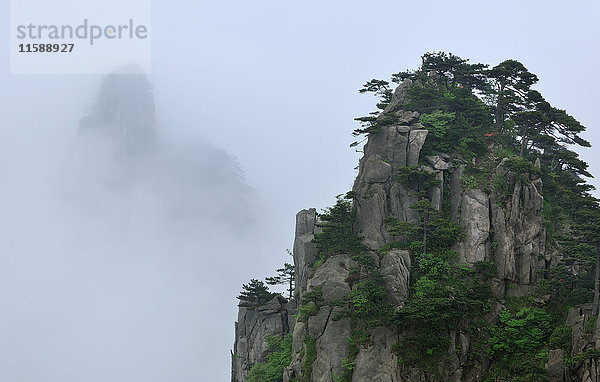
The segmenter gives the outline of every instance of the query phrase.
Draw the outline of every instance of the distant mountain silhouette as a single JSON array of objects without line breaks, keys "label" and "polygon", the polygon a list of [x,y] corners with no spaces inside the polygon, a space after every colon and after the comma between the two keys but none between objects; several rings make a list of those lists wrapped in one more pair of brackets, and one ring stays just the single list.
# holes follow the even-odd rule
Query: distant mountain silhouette
[{"label": "distant mountain silhouette", "polygon": [[[77,133],[67,156],[65,185],[67,197],[74,202],[87,204],[92,211],[99,206],[110,211],[115,197],[119,200],[117,205],[140,203],[140,195],[144,195],[148,204],[143,208],[161,210],[165,219],[181,219],[202,221],[228,226],[239,233],[251,230],[257,215],[259,200],[254,190],[245,184],[241,167],[230,154],[194,137],[185,137],[176,141],[163,139],[156,121],[154,99],[151,83],[145,75],[110,74],[102,81],[99,93],[88,115],[81,119]],[[126,212],[120,207],[113,212],[118,215]]]}]

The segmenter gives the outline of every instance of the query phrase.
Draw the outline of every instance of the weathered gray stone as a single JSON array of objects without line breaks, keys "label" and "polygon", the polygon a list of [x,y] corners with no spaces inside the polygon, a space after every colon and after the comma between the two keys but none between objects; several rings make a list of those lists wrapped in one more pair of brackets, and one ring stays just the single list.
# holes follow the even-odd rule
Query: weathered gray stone
[{"label": "weathered gray stone", "polygon": [[391,303],[397,306],[401,306],[408,297],[408,291],[409,287],[411,262],[409,252],[405,250],[392,250],[385,254],[382,259],[380,265],[380,271],[385,281],[387,290],[390,298]]},{"label": "weathered gray stone", "polygon": [[557,349],[555,350],[549,350],[549,357],[548,361],[546,365],[546,369],[549,382],[565,382],[564,374],[563,349]]},{"label": "weathered gray stone", "polygon": [[313,288],[320,287],[322,291],[325,304],[330,301],[339,299],[346,295],[350,290],[349,284],[345,281],[349,274],[349,269],[353,266],[354,262],[350,259],[348,255],[343,254],[341,255],[335,255],[328,258],[325,263],[318,267],[312,278],[310,278],[307,286],[309,291]]},{"label": "weathered gray stone", "polygon": [[407,155],[406,166],[417,166],[419,159],[419,155],[422,147],[425,141],[429,130],[411,130],[409,134]]},{"label": "weathered gray stone", "polygon": [[530,286],[534,284],[536,280],[540,263],[546,261],[542,257],[545,252],[545,232],[542,219],[543,198],[541,194],[542,188],[541,178],[533,177],[523,179],[522,175],[518,177],[504,167],[505,160],[496,168],[495,181],[505,183],[505,190],[499,194],[493,193],[491,200],[493,239],[495,249],[494,260],[497,265],[500,276],[507,280],[518,283],[517,287],[509,289],[511,294],[525,294],[529,292]]},{"label": "weathered gray stone", "polygon": [[390,102],[382,114],[393,112],[400,118],[400,123],[406,123],[408,124],[418,119],[419,114],[415,112],[409,112],[401,110],[397,110],[399,105],[406,103],[408,101],[407,94],[408,89],[416,83],[412,80],[408,79],[398,85],[393,94]]},{"label": "weathered gray stone", "polygon": [[417,222],[419,218],[417,212],[410,207],[418,201],[418,197],[415,193],[411,192],[401,183],[394,183],[390,190],[390,215],[394,217],[399,221],[404,222]]},{"label": "weathered gray stone", "polygon": [[352,377],[352,381],[357,382],[402,382],[398,366],[398,360],[396,355],[392,348],[398,340],[398,334],[386,328],[376,328],[371,334],[371,344],[367,347],[361,348],[355,359],[355,366]]},{"label": "weathered gray stone", "polygon": [[488,257],[490,243],[489,242],[490,221],[489,216],[489,200],[487,194],[480,190],[474,189],[470,189],[464,192],[461,205],[460,225],[463,227],[464,237],[460,246],[459,259],[462,263],[473,264],[480,261],[486,261]]},{"label": "weathered gray stone", "polygon": [[311,338],[317,338],[322,335],[327,324],[331,313],[331,307],[325,306],[319,309],[316,315],[309,317],[308,322],[308,333]]},{"label": "weathered gray stone", "polygon": [[387,196],[383,184],[376,183],[369,186],[366,191],[358,195],[355,201],[357,207],[357,211],[354,228],[360,236],[364,237],[363,241],[365,245],[374,250],[378,249],[386,242],[387,232],[383,222],[388,215],[386,211],[387,203]]},{"label": "weathered gray stone", "polygon": [[420,114],[418,112],[414,111],[407,111],[399,110],[393,113],[398,117],[398,120],[397,120],[399,124],[405,124],[409,125],[417,122],[419,118]]},{"label": "weathered gray stone", "polygon": [[494,252],[494,259],[497,267],[499,278],[514,281],[516,280],[516,266],[514,252],[514,234],[513,227],[507,224],[504,209],[499,207],[494,197],[494,201],[491,203],[492,217],[492,224],[494,232],[493,241],[495,249]]},{"label": "weathered gray stone", "polygon": [[[543,204],[541,179],[521,174],[517,177],[501,164],[496,169],[492,181],[504,182],[507,188],[501,192],[493,186],[489,196],[480,190],[463,188],[461,179],[467,162],[444,154],[424,157],[431,167],[421,164],[420,168],[435,172],[440,185],[427,190],[429,199],[436,208],[441,209],[445,174],[449,176],[450,200],[450,219],[462,226],[464,237],[454,248],[459,252],[459,261],[465,264],[493,260],[498,267],[498,277],[489,280],[494,295],[498,298],[483,318],[488,325],[496,322],[502,306],[501,301],[507,294],[527,295],[535,285],[540,267],[556,264],[557,253],[545,250],[545,234],[541,218]],[[418,214],[410,207],[420,199],[417,193],[395,177],[400,167],[419,165],[419,157],[428,133],[418,121],[419,114],[399,109],[406,99],[406,90],[413,82],[408,81],[397,88],[385,113],[398,117],[394,125],[382,127],[381,132],[369,135],[359,167],[359,173],[353,187],[355,194],[354,207],[358,210],[353,231],[364,237],[363,242],[373,250],[403,238],[390,236],[385,218],[393,218],[400,222],[418,222]],[[351,268],[357,265],[346,255],[334,255],[315,270],[309,266],[316,258],[316,249],[312,240],[317,229],[316,211],[312,209],[298,213],[294,252],[294,259],[297,269],[297,289],[301,294],[315,287],[321,287],[325,301],[316,314],[296,324],[293,331],[292,362],[284,371],[283,381],[290,382],[299,376],[305,359],[307,337],[315,340],[315,356],[310,381],[331,381],[342,375],[342,360],[348,356],[347,338],[350,334],[350,320],[346,318],[336,321],[342,308],[327,306],[327,303],[347,295],[351,288],[346,281]],[[407,382],[429,382],[436,380],[463,382],[479,381],[492,364],[487,360],[473,362],[469,334],[461,332],[439,333],[451,337],[448,352],[434,369],[400,366],[392,346],[398,342],[398,333],[388,328],[372,329],[368,344],[362,344],[354,361],[353,381]],[[408,251],[392,250],[378,255],[370,251],[389,292],[389,302],[399,308],[407,300],[410,277],[410,257]],[[600,324],[593,335],[584,332],[587,310],[569,312],[569,323],[573,328],[573,355],[590,347],[600,348]],[[570,371],[564,368],[559,351],[552,351],[547,367],[550,380],[561,381]],[[272,301],[240,319],[236,327],[236,339],[253,319],[252,314],[277,315],[277,303]],[[572,381],[595,380],[598,376],[598,366],[595,360],[585,360],[573,375]],[[261,346],[253,335],[236,340],[236,349],[246,353]],[[267,320],[266,325],[270,330],[278,330],[278,324]]]},{"label": "weathered gray stone", "polygon": [[392,172],[392,168],[390,164],[383,162],[380,155],[373,155],[367,159],[363,171],[363,178],[365,182],[370,183],[384,183],[390,180]]},{"label": "weathered gray stone", "polygon": [[450,162],[445,160],[445,159],[438,155],[434,156],[425,156],[426,161],[431,165],[433,169],[438,170],[448,170],[453,167],[452,166]]},{"label": "weathered gray stone", "polygon": [[314,238],[314,234],[317,227],[315,225],[317,220],[316,209],[312,208],[311,209],[303,210],[297,213],[296,218],[296,225],[293,252],[295,268],[296,289],[300,301],[305,291],[311,269],[310,264],[314,263],[317,257],[317,253],[316,244],[312,242]]},{"label": "weathered gray stone", "polygon": [[451,221],[455,223],[459,223],[460,215],[460,211],[463,191],[462,186],[462,181],[461,181],[465,166],[461,165],[452,173],[450,183],[450,217]]},{"label": "weathered gray stone", "polygon": [[288,321],[288,307],[283,297],[279,296],[274,298],[265,304],[257,307],[239,307],[238,319],[235,325],[235,339],[234,348],[232,356],[232,382],[244,382],[248,377],[248,372],[253,364],[264,359],[267,348],[266,335],[278,335],[282,336],[289,332]]},{"label": "weathered gray stone", "polygon": [[[361,165],[360,172],[364,174],[363,163],[367,162],[369,158],[375,155],[379,155],[380,159],[385,160],[395,169],[406,166],[408,139],[404,134],[400,134],[395,126],[383,126],[381,132],[376,134],[370,135],[367,143],[364,148],[364,156],[361,160]],[[360,174],[357,179],[358,181],[360,178]]]},{"label": "weathered gray stone", "polygon": [[342,376],[342,360],[348,356],[348,345],[346,338],[350,336],[351,332],[351,323],[349,318],[345,318],[335,321],[330,318],[322,335],[316,341],[315,347],[316,351],[316,358],[313,364],[313,368],[311,382],[331,382],[333,375]]},{"label": "weathered gray stone", "polygon": [[460,346],[460,359],[461,363],[465,363],[467,359],[467,355],[470,349],[470,339],[469,341],[470,335],[467,333],[460,332],[458,338],[458,342]]},{"label": "weathered gray stone", "polygon": [[439,211],[442,207],[443,197],[444,179],[444,175],[442,171],[435,171],[436,175],[436,179],[438,182],[438,184],[432,186],[428,191],[429,197],[432,205],[435,209]]}]

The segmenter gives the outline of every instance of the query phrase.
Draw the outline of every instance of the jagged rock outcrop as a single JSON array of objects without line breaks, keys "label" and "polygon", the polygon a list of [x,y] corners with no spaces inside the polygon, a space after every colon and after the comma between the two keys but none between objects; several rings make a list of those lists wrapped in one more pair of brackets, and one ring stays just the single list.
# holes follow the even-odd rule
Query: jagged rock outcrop
[{"label": "jagged rock outcrop", "polygon": [[399,167],[417,166],[419,154],[428,132],[416,121],[419,113],[412,115],[411,124],[404,126],[385,126],[380,133],[372,135],[364,148],[364,155],[359,164],[359,173],[352,190],[356,196],[357,214],[355,226],[356,231],[364,238],[364,243],[374,251],[392,240],[384,221],[387,217],[392,217],[402,222],[414,222],[417,218],[416,213],[410,209],[411,205],[418,201],[417,197],[409,192],[406,187],[394,177]]},{"label": "jagged rock outcrop", "polygon": [[546,369],[549,382],[565,382],[569,381],[586,382],[595,382],[600,381],[600,361],[596,358],[600,352],[600,320],[592,315],[592,304],[586,304],[579,307],[571,308],[568,313],[566,321],[566,325],[571,331],[571,348],[566,350],[574,365],[570,367],[565,366],[565,358],[566,354],[564,349],[556,349],[550,350],[548,362],[546,364]]},{"label": "jagged rock outcrop", "polygon": [[[458,251],[458,262],[470,267],[481,261],[495,264],[499,276],[488,281],[497,300],[491,303],[490,311],[481,318],[488,326],[496,321],[503,306],[502,300],[508,295],[526,295],[535,286],[539,271],[548,265],[555,252],[547,252],[542,214],[543,203],[541,178],[533,174],[514,173],[506,162],[491,158],[478,158],[491,167],[487,178],[467,181],[465,174],[472,174],[482,162],[466,161],[458,155],[437,154],[425,156],[421,154],[429,133],[419,121],[419,113],[397,109],[406,99],[406,89],[414,85],[409,79],[398,87],[384,113],[394,113],[398,123],[380,127],[380,131],[369,135],[359,166],[359,172],[352,189],[356,216],[353,229],[362,239],[387,290],[387,302],[397,310],[403,307],[409,296],[412,260],[410,252],[386,245],[401,241],[389,232],[389,221],[419,223],[419,214],[411,207],[422,197],[427,197],[434,208],[448,214],[451,221],[462,226],[462,236],[453,249]],[[351,281],[351,270],[357,271],[357,264],[347,253],[328,257],[322,265],[312,268],[317,256],[316,246],[312,241],[318,229],[316,210],[308,209],[299,212],[296,218],[296,235],[294,243],[297,289],[300,300],[312,291],[320,291],[322,301],[309,303],[312,313],[298,319],[293,329],[292,362],[284,373],[284,381],[289,382],[299,377],[312,381],[333,381],[349,371],[341,366],[348,361],[349,341],[354,324],[339,306],[341,300],[354,290],[355,286]],[[404,381],[478,381],[489,366],[489,361],[473,361],[472,353],[481,344],[473,343],[474,334],[459,327],[439,334],[449,338],[448,350],[434,371],[399,365],[397,346],[404,334],[398,326],[368,328],[368,340],[354,351],[350,373],[353,381],[399,382]],[[396,175],[402,167],[414,167],[434,174],[438,182],[425,191],[419,192],[410,184],[403,183]],[[551,353],[547,374],[559,382],[560,375],[566,376],[561,353],[557,349]],[[592,363],[585,367],[590,375],[596,366]]]},{"label": "jagged rock outcrop", "polygon": [[496,168],[495,183],[503,186],[500,192],[493,192],[490,199],[491,217],[491,226],[493,230],[494,260],[497,266],[499,277],[513,284],[517,288],[512,288],[511,293],[525,294],[536,281],[538,270],[543,268],[544,255],[546,255],[545,246],[545,231],[542,218],[543,197],[542,192],[542,179],[538,176],[519,174],[518,176],[505,167],[506,159]]},{"label": "jagged rock outcrop", "polygon": [[468,189],[463,194],[461,202],[460,224],[463,228],[464,238],[461,242],[459,252],[459,261],[469,264],[473,264],[477,262],[489,260],[490,246],[489,238],[490,224],[489,196],[481,190],[475,189]]},{"label": "jagged rock outcrop", "polygon": [[293,250],[295,269],[296,290],[298,297],[298,301],[301,301],[303,295],[306,290],[308,282],[308,277],[312,269],[312,265],[317,258],[317,253],[316,244],[312,242],[317,231],[318,233],[316,209],[312,208],[297,212],[296,219],[295,236]]},{"label": "jagged rock outcrop", "polygon": [[250,368],[258,361],[263,361],[267,348],[266,336],[271,335],[277,335],[282,336],[288,333],[293,325],[293,317],[296,313],[295,308],[295,303],[293,300],[289,302],[281,296],[277,296],[263,305],[246,307],[244,306],[239,306],[238,319],[235,325],[235,337],[234,350],[232,354],[232,382],[242,382],[247,380]]},{"label": "jagged rock outcrop", "polygon": [[379,270],[385,281],[391,303],[396,306],[401,306],[408,297],[409,290],[410,274],[411,260],[409,251],[403,250],[393,250],[384,254],[380,262]]},{"label": "jagged rock outcrop", "polygon": [[[331,381],[331,374],[342,376],[342,360],[348,355],[348,344],[345,339],[350,336],[350,319],[346,317],[337,317],[336,313],[340,312],[341,308],[327,305],[344,297],[350,291],[350,287],[346,280],[349,275],[349,271],[355,264],[346,254],[329,257],[314,273],[309,279],[306,287],[307,291],[319,289],[322,293],[322,304],[317,313],[306,318],[302,318],[297,322],[293,332],[293,347],[292,362],[285,374],[287,379],[300,375],[304,372],[303,367],[307,353],[313,353],[315,358],[312,364],[311,381]],[[307,344],[314,340],[314,348],[308,349]]]}]

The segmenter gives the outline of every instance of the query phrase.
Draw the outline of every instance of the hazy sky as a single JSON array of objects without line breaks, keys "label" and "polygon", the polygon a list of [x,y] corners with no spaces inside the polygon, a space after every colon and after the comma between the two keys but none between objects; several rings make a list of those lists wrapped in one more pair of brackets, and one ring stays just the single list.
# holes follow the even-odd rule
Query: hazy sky
[{"label": "hazy sky", "polygon": [[[554,106],[565,109],[589,128],[586,137],[595,146],[600,144],[597,92],[600,82],[595,72],[600,55],[600,3],[596,1],[438,1],[420,2],[386,1],[307,1],[294,3],[277,1],[153,1],[152,6],[152,72],[159,129],[172,140],[200,137],[235,156],[246,173],[246,181],[263,198],[257,236],[243,239],[226,232],[215,233],[205,224],[190,227],[176,220],[145,226],[147,214],[129,206],[132,217],[126,228],[110,222],[116,216],[108,214],[94,224],[80,220],[82,227],[72,226],[78,221],[51,201],[52,182],[75,135],[79,119],[87,114],[99,86],[100,75],[9,75],[8,53],[8,0],[0,8],[0,50],[4,51],[0,65],[0,273],[0,382],[141,381],[228,381],[237,291],[252,277],[264,278],[287,259],[285,249],[292,246],[295,213],[302,208],[331,206],[336,195],[350,190],[360,154],[349,148],[356,117],[373,110],[375,99],[356,91],[370,78],[388,78],[391,73],[417,67],[424,52],[441,50],[493,65],[510,58],[519,60],[540,78],[537,88]],[[600,173],[600,160],[594,148],[581,152],[594,173]]]}]

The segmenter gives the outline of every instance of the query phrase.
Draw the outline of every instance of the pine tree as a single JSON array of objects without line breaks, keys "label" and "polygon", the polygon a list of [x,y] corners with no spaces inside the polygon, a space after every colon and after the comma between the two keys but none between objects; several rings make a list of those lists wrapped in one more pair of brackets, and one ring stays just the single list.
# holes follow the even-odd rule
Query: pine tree
[{"label": "pine tree", "polygon": [[295,288],[295,280],[294,276],[295,272],[295,266],[286,262],[283,268],[277,269],[278,275],[271,277],[266,277],[266,283],[270,285],[289,285],[287,290],[288,294],[288,298],[291,299],[293,295]]},{"label": "pine tree", "polygon": [[594,316],[598,315],[600,299],[600,206],[596,198],[589,196],[581,200],[581,208],[575,213],[575,223],[569,236],[564,240],[565,248],[565,252],[570,255],[581,264],[594,270],[594,293],[592,315]]},{"label": "pine tree", "polygon": [[505,130],[505,120],[517,112],[526,110],[527,100],[531,86],[538,81],[538,77],[534,74],[528,71],[526,67],[521,63],[515,60],[506,60],[489,70],[487,74],[496,94],[495,115],[496,130],[500,132]]},{"label": "pine tree", "polygon": [[240,306],[254,306],[263,304],[267,302],[277,295],[277,293],[271,293],[268,288],[263,282],[256,279],[251,279],[249,283],[242,285],[242,290],[237,298],[240,300]]}]

